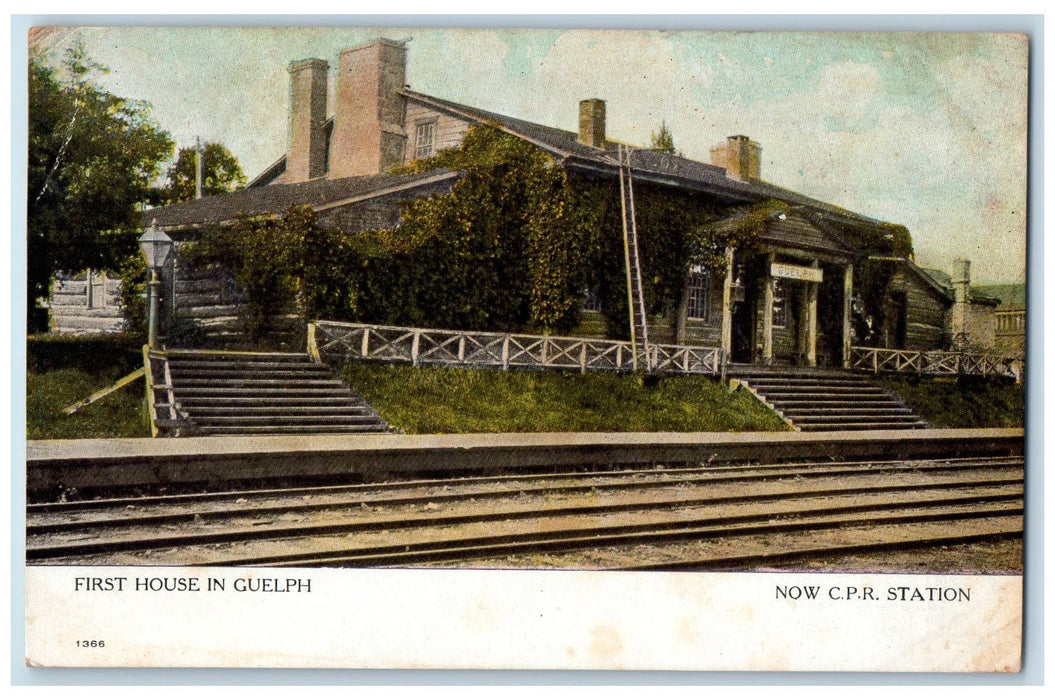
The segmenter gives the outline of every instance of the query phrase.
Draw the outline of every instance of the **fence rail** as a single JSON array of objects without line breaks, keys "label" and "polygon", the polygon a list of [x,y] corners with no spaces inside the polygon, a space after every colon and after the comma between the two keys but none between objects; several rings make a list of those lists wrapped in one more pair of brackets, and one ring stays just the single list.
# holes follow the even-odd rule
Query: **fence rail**
[{"label": "fence rail", "polygon": [[[581,371],[631,371],[634,365],[634,348],[630,342],[617,340],[398,327],[325,321],[318,321],[309,326],[308,338],[309,352],[321,359],[335,360],[362,359],[428,365],[501,368],[568,369]],[[720,375],[723,366],[721,349],[711,347],[649,344],[650,364],[656,372]],[[637,358],[641,366],[646,366],[643,349],[637,349]]]},{"label": "fence rail", "polygon": [[984,353],[960,351],[914,351],[884,348],[852,347],[850,368],[875,373],[908,373],[920,375],[951,376],[967,375],[1004,377],[1021,379],[1022,363],[1020,359],[994,356]]}]

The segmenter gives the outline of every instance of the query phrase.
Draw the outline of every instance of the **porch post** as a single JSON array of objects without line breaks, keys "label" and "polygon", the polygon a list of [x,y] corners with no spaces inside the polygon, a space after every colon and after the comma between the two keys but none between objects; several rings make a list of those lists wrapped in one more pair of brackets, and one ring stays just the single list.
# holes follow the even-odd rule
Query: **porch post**
[{"label": "porch post", "polygon": [[853,291],[853,264],[848,264],[844,271],[844,287],[843,342],[843,368],[850,368],[850,359],[852,335],[852,302],[851,302]]},{"label": "porch post", "polygon": [[[819,282],[812,282],[808,285],[807,294],[807,316],[808,320],[807,333],[807,365],[813,367],[817,365],[817,354],[816,350],[817,340],[817,318]],[[812,260],[811,267],[815,269],[819,267],[819,260]]]},{"label": "porch post", "polygon": [[732,352],[732,294],[734,263],[734,249],[727,246],[725,251],[726,259],[726,270],[723,288],[723,303],[721,337],[721,346],[724,356],[728,359]]},{"label": "porch post", "polygon": [[775,261],[775,253],[770,253],[767,257],[767,266],[765,272],[763,322],[763,345],[762,358],[763,364],[771,364],[773,359],[773,328],[774,282],[772,275],[772,266]]}]

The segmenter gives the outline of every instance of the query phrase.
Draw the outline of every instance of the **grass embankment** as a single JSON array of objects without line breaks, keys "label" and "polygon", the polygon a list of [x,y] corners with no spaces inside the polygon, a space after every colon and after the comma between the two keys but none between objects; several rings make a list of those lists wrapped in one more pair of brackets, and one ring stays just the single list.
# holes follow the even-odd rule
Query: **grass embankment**
[{"label": "grass embankment", "polygon": [[86,338],[55,336],[39,336],[27,341],[27,386],[26,415],[28,439],[102,438],[123,437],[149,437],[150,433],[143,411],[144,385],[140,379],[72,415],[65,415],[64,408],[78,402],[142,366],[141,341],[133,338]]},{"label": "grass embankment", "polygon": [[885,378],[881,382],[905,401],[907,405],[935,428],[955,428],[1022,427],[1024,423],[1025,384],[1011,384],[975,379],[920,379],[916,380]]},{"label": "grass embankment", "polygon": [[361,363],[352,363],[345,368],[345,378],[386,420],[408,433],[664,431],[765,431],[786,430],[785,424],[745,392],[728,393],[718,380],[700,376],[685,376],[646,380],[639,376],[604,373],[565,373],[553,371],[510,371],[433,368]]}]

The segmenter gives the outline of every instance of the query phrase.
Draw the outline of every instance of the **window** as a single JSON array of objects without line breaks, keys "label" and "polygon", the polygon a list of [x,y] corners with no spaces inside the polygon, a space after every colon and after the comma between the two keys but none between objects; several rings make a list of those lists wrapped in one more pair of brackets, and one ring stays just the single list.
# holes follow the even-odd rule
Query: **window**
[{"label": "window", "polygon": [[417,124],[416,128],[415,151],[415,158],[420,159],[428,157],[434,153],[435,141],[435,121],[431,121]]},{"label": "window", "polygon": [[690,272],[688,294],[688,302],[687,317],[697,319],[704,319],[708,317],[710,312],[710,272],[701,266],[695,264]]},{"label": "window", "polygon": [[783,282],[779,279],[774,279],[773,283],[774,287],[773,298],[773,313],[772,322],[774,327],[782,328],[787,326],[788,314],[786,292]]}]

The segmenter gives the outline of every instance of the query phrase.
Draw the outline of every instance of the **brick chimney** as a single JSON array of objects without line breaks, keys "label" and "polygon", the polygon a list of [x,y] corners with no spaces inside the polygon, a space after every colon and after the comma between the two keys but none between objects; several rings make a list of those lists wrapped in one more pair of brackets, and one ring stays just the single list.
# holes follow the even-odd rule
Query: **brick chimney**
[{"label": "brick chimney", "polygon": [[301,182],[325,175],[327,156],[327,147],[324,128],[327,116],[327,85],[328,63],[322,59],[313,58],[292,62],[289,67],[290,83],[290,103],[289,150],[287,158],[285,182]]},{"label": "brick chimney", "polygon": [[605,128],[606,112],[606,105],[604,100],[593,98],[580,101],[579,109],[579,129],[578,142],[595,148],[604,149],[606,144]]},{"label": "brick chimney", "polygon": [[725,143],[720,143],[710,149],[712,164],[726,169],[728,177],[739,180],[754,179],[760,178],[761,146],[744,135],[728,136]]},{"label": "brick chimney", "polygon": [[331,140],[329,177],[334,178],[377,174],[402,164],[406,137],[404,123],[405,99],[399,94],[405,85],[406,49],[405,44],[386,39],[380,39],[369,44],[344,50],[340,54],[337,80],[334,125]]}]

